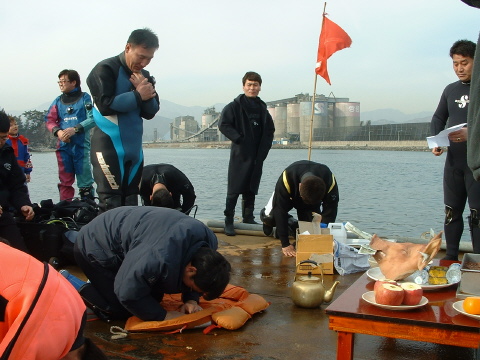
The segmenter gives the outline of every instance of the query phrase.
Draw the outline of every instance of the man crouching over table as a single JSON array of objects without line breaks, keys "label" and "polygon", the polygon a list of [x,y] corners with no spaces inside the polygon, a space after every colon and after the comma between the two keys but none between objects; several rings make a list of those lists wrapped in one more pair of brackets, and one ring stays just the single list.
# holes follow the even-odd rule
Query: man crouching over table
[{"label": "man crouching over table", "polygon": [[[76,240],[74,251],[76,261],[91,282],[83,284],[71,275],[66,276],[77,289],[82,297],[98,316],[105,320],[125,319],[133,315],[145,321],[155,321],[168,320],[189,313],[193,313],[202,310],[198,303],[201,294],[207,300],[211,300],[221,295],[229,281],[231,265],[217,250],[218,244],[216,236],[209,228],[199,221],[173,209],[152,207],[133,207],[116,208],[100,215],[81,229]],[[184,304],[179,311],[166,311],[160,304],[164,294],[181,293]]]}]

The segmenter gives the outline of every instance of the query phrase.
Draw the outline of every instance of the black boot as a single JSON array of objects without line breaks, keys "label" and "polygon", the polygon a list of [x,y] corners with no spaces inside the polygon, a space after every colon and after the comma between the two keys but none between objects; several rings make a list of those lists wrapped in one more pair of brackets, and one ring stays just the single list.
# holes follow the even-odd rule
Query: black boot
[{"label": "black boot", "polygon": [[233,216],[226,216],[225,219],[224,233],[228,236],[235,236],[236,234],[234,228],[234,223],[233,225],[234,219],[233,221]]},{"label": "black boot", "polygon": [[234,219],[235,209],[238,197],[237,193],[232,195],[227,195],[226,202],[226,207],[224,212],[225,218],[225,224],[224,231],[227,236],[235,236],[236,234],[234,228],[234,223],[233,225]]},{"label": "black boot", "polygon": [[246,195],[248,196],[243,196],[242,201],[242,218],[243,223],[254,224],[260,224],[254,221],[254,208],[255,196],[253,195]]}]

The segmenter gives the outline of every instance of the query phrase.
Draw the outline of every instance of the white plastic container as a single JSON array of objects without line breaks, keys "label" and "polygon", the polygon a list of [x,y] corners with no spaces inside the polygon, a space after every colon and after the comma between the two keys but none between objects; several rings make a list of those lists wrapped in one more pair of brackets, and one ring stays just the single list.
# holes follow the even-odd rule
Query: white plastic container
[{"label": "white plastic container", "polygon": [[338,241],[340,243],[346,244],[347,242],[347,233],[343,223],[330,223],[329,222],[328,227],[330,230],[330,234],[333,235],[334,239]]}]

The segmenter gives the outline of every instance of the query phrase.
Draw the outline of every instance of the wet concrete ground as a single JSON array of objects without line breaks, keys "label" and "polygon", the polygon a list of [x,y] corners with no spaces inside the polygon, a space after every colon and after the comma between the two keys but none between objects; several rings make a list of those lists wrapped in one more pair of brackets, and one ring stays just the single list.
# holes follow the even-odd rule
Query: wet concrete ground
[{"label": "wet concrete ground", "polygon": [[[232,265],[231,283],[246,288],[249,292],[261,295],[272,304],[263,313],[255,314],[244,326],[237,330],[216,329],[204,336],[201,329],[186,330],[178,334],[147,333],[139,334],[129,334],[127,338],[115,340],[111,339],[110,329],[111,325],[124,326],[124,322],[119,322],[107,324],[99,320],[90,321],[87,325],[86,333],[105,353],[111,360],[132,359],[238,360],[250,359],[257,360],[303,359],[336,359],[336,333],[328,329],[328,318],[324,311],[328,304],[323,304],[317,309],[305,309],[297,307],[292,303],[290,296],[290,287],[294,279],[295,271],[295,259],[283,257],[278,241],[272,238],[240,235],[228,237],[221,233],[217,233],[220,243],[219,251],[225,255]],[[473,349],[364,335],[355,335],[355,359],[377,359],[381,360],[424,359],[475,359],[475,353]],[[340,284],[335,293],[334,300],[363,273],[359,273],[345,276],[333,275],[325,275],[325,285],[328,289],[335,280],[339,280]],[[444,253],[438,253],[437,258],[443,257]]]}]

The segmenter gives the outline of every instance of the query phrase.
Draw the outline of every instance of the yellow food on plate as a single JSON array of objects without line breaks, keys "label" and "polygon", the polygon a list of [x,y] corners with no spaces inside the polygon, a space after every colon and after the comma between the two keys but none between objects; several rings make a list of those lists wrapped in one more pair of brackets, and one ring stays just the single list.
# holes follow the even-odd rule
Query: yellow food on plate
[{"label": "yellow food on plate", "polygon": [[428,272],[430,277],[437,278],[445,278],[448,270],[448,267],[442,266],[431,266]]},{"label": "yellow food on plate", "polygon": [[431,285],[443,285],[448,283],[448,282],[447,278],[441,278],[429,277],[428,283]]},{"label": "yellow food on plate", "polygon": [[479,315],[480,315],[480,297],[479,296],[475,296],[471,297],[466,297],[463,303],[463,307],[464,311],[470,314]]}]

